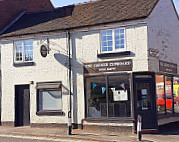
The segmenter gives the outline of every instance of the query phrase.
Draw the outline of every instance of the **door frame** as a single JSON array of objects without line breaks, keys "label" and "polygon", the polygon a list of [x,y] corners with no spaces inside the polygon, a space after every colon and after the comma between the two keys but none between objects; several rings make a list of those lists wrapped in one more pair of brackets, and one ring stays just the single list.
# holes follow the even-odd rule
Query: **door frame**
[{"label": "door frame", "polygon": [[[158,123],[156,103],[156,88],[155,77],[155,73],[153,72],[133,72],[132,76],[133,76],[132,82],[133,96],[133,108],[134,108],[133,110],[134,114],[133,114],[135,122],[134,123],[134,130],[136,133],[137,127],[137,115],[138,115],[136,93],[136,83],[139,82],[147,82],[151,83],[153,91],[151,91],[152,94],[151,98],[151,102],[153,106],[152,113],[153,117],[155,117],[155,130],[158,130]],[[136,76],[139,76],[137,79]]]}]

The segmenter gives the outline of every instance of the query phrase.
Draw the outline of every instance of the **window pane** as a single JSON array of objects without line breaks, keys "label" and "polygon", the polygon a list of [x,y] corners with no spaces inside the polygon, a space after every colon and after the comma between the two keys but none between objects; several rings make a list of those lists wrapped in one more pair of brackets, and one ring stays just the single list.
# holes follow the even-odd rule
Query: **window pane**
[{"label": "window pane", "polygon": [[146,83],[140,82],[142,83],[137,82],[139,83],[136,83],[136,87],[137,99],[137,106],[138,110],[151,110],[152,105],[151,103],[152,99],[151,101],[151,95],[152,95],[150,91],[151,85],[150,87],[150,83]]},{"label": "window pane", "polygon": [[20,54],[18,53],[16,53],[16,61],[19,61],[20,59]]},{"label": "window pane", "polygon": [[102,51],[112,51],[112,48],[111,47],[113,46],[113,42],[112,39],[113,41],[112,36],[112,30],[105,30],[107,31],[102,31],[101,34],[102,38],[101,36],[102,40]]},{"label": "window pane", "polygon": [[25,44],[24,46],[25,50],[24,48],[25,52],[25,61],[32,61],[33,59],[33,40],[28,40],[23,43]]},{"label": "window pane", "polygon": [[108,47],[108,51],[112,51],[112,47]]},{"label": "window pane", "polygon": [[115,49],[122,49],[126,46],[124,46],[125,42],[124,35],[124,29],[118,29],[120,30],[115,30]]},{"label": "window pane", "polygon": [[61,91],[40,91],[39,94],[39,111],[44,110],[62,110],[62,95]]},{"label": "window pane", "polygon": [[166,107],[167,113],[172,113],[173,105],[173,104],[172,97],[173,99],[172,92],[172,85],[171,87],[172,83],[172,78],[167,76],[165,76],[165,85],[166,99]]},{"label": "window pane", "polygon": [[86,78],[86,101],[87,107],[88,117],[96,117],[100,118],[101,117],[105,117],[107,116],[107,112],[106,97],[106,82],[105,77],[101,77],[97,76],[99,77],[94,77]]},{"label": "window pane", "polygon": [[106,31],[102,31],[102,36],[106,36]]},{"label": "window pane", "polygon": [[25,41],[24,42],[25,46],[27,46],[28,45],[33,46],[33,40],[27,40]]},{"label": "window pane", "polygon": [[173,87],[174,101],[174,109],[175,113],[179,113],[179,78],[178,77],[174,77],[173,80]]},{"label": "window pane", "polygon": [[120,32],[119,33],[119,29],[115,30],[115,37],[117,35],[118,36]]},{"label": "window pane", "polygon": [[120,75],[116,76],[109,76],[108,81],[108,85],[109,90],[108,91],[108,95],[109,117],[130,117],[131,115],[131,111],[130,94],[129,76],[130,75]]},{"label": "window pane", "polygon": [[124,44],[124,39],[121,39],[120,42],[123,46]]},{"label": "window pane", "polygon": [[22,61],[22,42],[15,42],[15,55],[14,53],[15,57],[15,60],[18,61]]},{"label": "window pane", "polygon": [[103,47],[102,50],[104,51],[108,51],[107,48],[108,47]]},{"label": "window pane", "polygon": [[121,46],[117,45],[116,44],[115,49],[120,49],[120,47]]},{"label": "window pane", "polygon": [[120,43],[120,41],[118,39],[115,43],[115,45],[119,45]]},{"label": "window pane", "polygon": [[120,33],[124,33],[124,29],[120,29]]},{"label": "window pane", "polygon": [[113,42],[112,44],[112,41],[108,41],[108,46],[112,46]]},{"label": "window pane", "polygon": [[112,30],[108,30],[107,32],[108,33],[106,34],[111,36],[112,34]]},{"label": "window pane", "polygon": [[29,53],[29,60],[32,61],[33,59],[33,52],[31,50]]},{"label": "window pane", "polygon": [[21,41],[16,41],[15,44],[15,46],[20,46],[18,45],[22,46],[23,42]]},{"label": "window pane", "polygon": [[119,35],[116,35],[115,38],[115,40],[119,40],[120,39]]},{"label": "window pane", "polygon": [[124,47],[124,45],[120,45],[119,49],[120,48],[123,49]]},{"label": "window pane", "polygon": [[107,37],[106,36],[102,36],[102,41],[106,41],[107,39]]},{"label": "window pane", "polygon": [[29,61],[29,52],[25,52],[25,61]]},{"label": "window pane", "polygon": [[112,36],[107,36],[107,40],[110,41],[112,40]]},{"label": "window pane", "polygon": [[124,38],[124,34],[120,34],[120,37],[121,39]]},{"label": "window pane", "polygon": [[156,75],[156,96],[157,106],[157,110],[158,114],[164,114],[165,112],[165,102],[164,87],[164,76],[162,75]]},{"label": "window pane", "polygon": [[103,48],[105,46],[107,46],[107,42],[103,42],[102,44]]}]

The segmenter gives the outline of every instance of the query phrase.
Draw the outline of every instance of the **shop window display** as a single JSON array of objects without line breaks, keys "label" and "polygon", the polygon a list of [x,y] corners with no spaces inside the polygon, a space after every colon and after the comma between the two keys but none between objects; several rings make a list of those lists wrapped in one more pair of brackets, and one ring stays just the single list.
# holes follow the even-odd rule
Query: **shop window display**
[{"label": "shop window display", "polygon": [[109,88],[108,95],[109,113],[109,117],[130,117],[131,112],[130,100],[130,92],[129,81],[129,77],[128,75],[124,75],[122,76],[109,76],[108,79],[108,84]]},{"label": "shop window display", "polygon": [[162,75],[156,75],[156,99],[157,103],[156,101],[157,106],[157,110],[158,114],[165,114],[165,96],[164,91],[165,93],[164,88],[164,76]]},{"label": "shop window display", "polygon": [[173,87],[174,101],[174,109],[175,113],[179,113],[179,77],[174,77],[173,80]]},{"label": "shop window display", "polygon": [[173,102],[172,89],[172,77],[165,76],[165,88],[166,102],[166,112],[168,113],[172,113],[173,106]]},{"label": "shop window display", "polygon": [[88,111],[88,117],[104,117],[108,116],[105,114],[107,114],[106,109],[103,105],[104,104],[106,104],[106,85],[105,76],[100,76],[102,77],[94,77],[86,78],[86,94],[87,100],[86,102],[88,107],[87,113]]},{"label": "shop window display", "polygon": [[90,77],[86,78],[86,99],[87,113],[87,117],[95,118],[108,117],[130,117],[131,115],[130,93],[129,80],[129,75],[120,75],[116,76],[104,76]]}]

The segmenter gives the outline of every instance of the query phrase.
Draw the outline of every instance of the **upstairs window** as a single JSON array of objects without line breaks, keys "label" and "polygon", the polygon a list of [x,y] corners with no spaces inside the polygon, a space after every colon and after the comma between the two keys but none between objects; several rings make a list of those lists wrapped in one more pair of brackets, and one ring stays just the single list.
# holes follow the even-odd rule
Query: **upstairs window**
[{"label": "upstairs window", "polygon": [[124,28],[122,29],[115,29],[105,30],[101,32],[101,43],[102,47],[101,50],[103,52],[110,52],[124,50],[125,48],[125,30]]},{"label": "upstairs window", "polygon": [[15,41],[14,44],[14,61],[17,62],[32,62],[33,60],[33,40],[26,40],[22,41]]}]

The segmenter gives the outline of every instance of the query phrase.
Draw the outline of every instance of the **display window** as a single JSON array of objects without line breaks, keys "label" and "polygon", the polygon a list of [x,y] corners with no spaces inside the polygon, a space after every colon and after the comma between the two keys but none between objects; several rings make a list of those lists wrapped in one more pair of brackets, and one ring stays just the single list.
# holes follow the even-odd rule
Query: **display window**
[{"label": "display window", "polygon": [[173,80],[173,87],[174,101],[174,109],[175,113],[179,113],[179,77],[174,77]]},{"label": "display window", "polygon": [[179,113],[179,77],[175,77],[166,75],[156,75],[156,92],[157,110],[158,114],[168,114]]},{"label": "display window", "polygon": [[129,75],[127,74],[125,75],[110,75],[102,76],[90,77],[86,77],[85,82],[86,82],[85,87],[86,91],[85,96],[86,94],[86,101],[87,117],[94,118],[100,118],[105,117],[109,118],[116,117],[131,117],[131,109],[130,88]]},{"label": "display window", "polygon": [[173,101],[172,86],[172,77],[166,76],[165,77],[165,89],[166,103],[166,112],[168,113],[172,113],[173,109]]},{"label": "display window", "polygon": [[158,114],[165,114],[165,102],[166,104],[165,97],[164,83],[165,85],[164,80],[164,76],[162,75],[156,75],[156,98],[157,110]]}]

